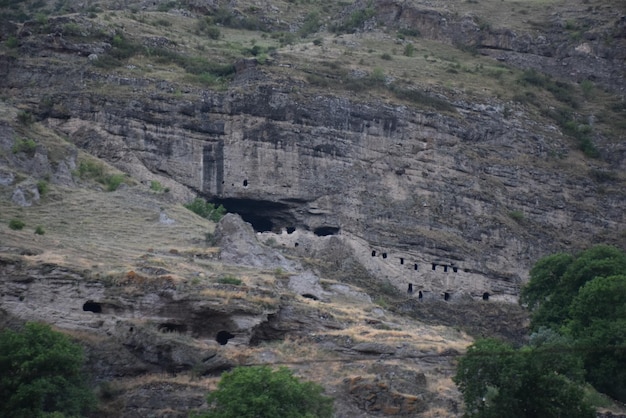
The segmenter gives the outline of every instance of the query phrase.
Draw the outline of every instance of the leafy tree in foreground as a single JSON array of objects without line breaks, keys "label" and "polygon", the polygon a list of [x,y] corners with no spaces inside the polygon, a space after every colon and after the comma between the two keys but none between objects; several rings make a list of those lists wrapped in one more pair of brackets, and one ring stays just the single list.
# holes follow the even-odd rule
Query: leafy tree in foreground
[{"label": "leafy tree in foreground", "polygon": [[596,389],[621,401],[626,401],[626,274],[608,277],[599,277],[585,284],[580,290],[570,306],[570,319],[567,331],[576,339],[579,350],[582,355],[587,373],[587,379]]},{"label": "leafy tree in foreground", "polygon": [[330,418],[332,414],[332,398],[327,397],[322,394],[323,390],[321,386],[311,382],[302,382],[284,367],[274,371],[269,366],[256,366],[252,367],[239,367],[223,374],[217,389],[208,396],[209,403],[213,403],[213,409],[201,417],[208,418]]},{"label": "leafy tree in foreground", "polygon": [[575,351],[584,362],[587,380],[597,389],[623,402],[626,401],[626,311],[626,253],[614,247],[603,245],[598,245],[587,250],[574,257],[564,254],[557,254],[542,258],[531,270],[529,283],[522,289],[520,300],[531,310],[532,316],[531,327],[535,330],[547,327],[572,339]]},{"label": "leafy tree in foreground", "polygon": [[583,391],[577,381],[578,377],[582,375],[579,362],[575,357],[563,356],[562,342],[546,343],[536,347],[527,347],[517,350],[502,342],[492,339],[478,340],[469,348],[467,354],[460,359],[454,379],[463,395],[466,409],[465,416],[475,418],[526,417],[556,418],[560,417],[579,418],[593,418],[595,414],[590,406],[583,399]]},{"label": "leafy tree in foreground", "polygon": [[528,306],[532,313],[531,329],[536,330],[543,325],[555,329],[562,327],[569,318],[570,310],[570,305],[581,287],[586,283],[598,277],[607,277],[626,273],[626,253],[614,247],[603,245],[598,245],[587,250],[575,257],[565,254],[556,254],[545,257],[538,261],[530,272],[530,280],[521,292],[520,301]]},{"label": "leafy tree in foreground", "polygon": [[82,348],[72,342],[63,334],[53,331],[48,325],[36,323],[28,323],[22,332],[4,331],[0,333],[0,416],[18,418],[57,417],[80,417],[96,403],[93,394],[85,385],[82,374],[82,368],[84,360]]}]

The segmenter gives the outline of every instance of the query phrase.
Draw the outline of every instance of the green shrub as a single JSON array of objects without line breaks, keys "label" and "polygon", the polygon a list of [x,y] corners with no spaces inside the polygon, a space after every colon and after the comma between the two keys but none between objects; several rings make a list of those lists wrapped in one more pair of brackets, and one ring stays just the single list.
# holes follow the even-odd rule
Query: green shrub
[{"label": "green shrub", "polygon": [[103,184],[107,187],[107,191],[111,192],[117,190],[120,185],[125,182],[126,178],[127,177],[123,174],[113,174],[106,176],[105,180]]},{"label": "green shrub", "polygon": [[303,24],[298,31],[298,34],[303,38],[318,31],[321,25],[319,18],[319,14],[316,12],[310,12],[304,19]]},{"label": "green shrub", "polygon": [[45,232],[44,228],[40,225],[38,225],[35,229],[34,233],[38,235],[44,235],[45,233]]},{"label": "green shrub", "polygon": [[81,161],[77,169],[77,173],[81,179],[85,179],[90,178],[99,181],[104,178],[105,174],[105,169],[104,165],[91,160]]},{"label": "green shrub", "polygon": [[417,37],[421,35],[418,29],[410,28],[402,28],[398,30],[398,33],[399,37]]},{"label": "green shrub", "polygon": [[86,386],[82,371],[84,360],[83,349],[64,335],[51,329],[47,324],[27,323],[21,333],[8,330],[0,332],[0,407],[0,415],[7,417],[73,417],[84,416],[95,406],[95,397]]},{"label": "green shrub", "polygon": [[177,1],[171,0],[172,1],[164,2],[160,3],[157,8],[157,11],[162,12],[167,12],[172,9],[176,7],[177,7]]},{"label": "green shrub", "polygon": [[25,126],[31,125],[34,121],[34,117],[33,116],[30,112],[24,111],[20,111],[17,116],[17,119],[19,123]]},{"label": "green shrub", "polygon": [[384,53],[381,55],[381,59],[386,60],[391,60],[393,59],[391,55],[388,53]]},{"label": "green shrub", "polygon": [[522,211],[518,210],[515,210],[508,213],[509,217],[518,222],[522,221],[524,219],[524,215]]},{"label": "green shrub", "polygon": [[413,44],[409,43],[405,45],[404,49],[403,54],[408,57],[412,57],[414,54],[415,48]]},{"label": "green shrub", "polygon": [[41,196],[43,196],[47,194],[49,190],[49,183],[45,180],[41,180],[37,182],[37,188],[40,195]]},{"label": "green shrub", "polygon": [[222,205],[216,206],[202,198],[197,198],[188,204],[184,205],[184,207],[190,210],[198,215],[202,217],[210,220],[214,222],[218,222],[226,213],[226,209]]},{"label": "green shrub", "polygon": [[587,156],[593,158],[597,158],[601,155],[593,143],[591,139],[592,127],[587,124],[577,122],[572,114],[569,110],[562,108],[557,109],[543,109],[543,113],[557,122],[563,131],[563,133],[577,140],[578,148]]},{"label": "green shrub", "polygon": [[82,34],[82,30],[80,26],[78,24],[74,23],[68,23],[63,26],[62,31],[63,35],[66,36],[81,36]]},{"label": "green shrub", "polygon": [[365,22],[375,16],[376,12],[373,7],[369,7],[357,10],[352,13],[347,20],[341,25],[332,27],[331,30],[338,33],[345,32],[352,33],[354,32],[363,26]]},{"label": "green shrub", "polygon": [[14,143],[12,147],[12,152],[15,154],[23,152],[32,156],[34,154],[37,144],[34,140],[26,138],[17,138]]},{"label": "green shrub", "polygon": [[11,219],[8,224],[10,229],[15,230],[21,230],[24,228],[25,224],[22,220],[16,219]]},{"label": "green shrub", "polygon": [[232,276],[225,276],[218,279],[218,283],[223,284],[235,285],[238,286],[242,284],[242,280],[239,279]]},{"label": "green shrub", "polygon": [[203,18],[199,18],[196,24],[196,32],[199,34],[205,34],[211,39],[215,40],[219,39],[221,35],[221,31],[218,27],[214,25],[213,20],[211,17],[208,16]]},{"label": "green shrub", "polygon": [[158,181],[154,181],[153,179],[150,184],[150,188],[152,191],[159,192],[163,191],[164,189],[160,182]]},{"label": "green shrub", "polygon": [[591,99],[594,87],[594,86],[592,82],[588,80],[583,80],[580,85],[583,95],[586,99]]},{"label": "green shrub", "polygon": [[282,367],[274,371],[268,366],[252,366],[250,367],[238,367],[229,372],[223,374],[217,389],[208,395],[208,401],[212,408],[208,413],[201,415],[201,418],[324,418],[332,418],[333,408],[333,399],[323,395],[323,389],[320,385],[310,382],[304,382],[295,377],[287,368]]},{"label": "green shrub", "polygon": [[122,174],[108,174],[104,164],[91,160],[87,160],[80,163],[75,173],[82,179],[91,179],[105,186],[107,191],[115,191],[122,183],[126,181],[126,175]]},{"label": "green shrub", "polygon": [[17,38],[14,36],[10,36],[6,39],[5,44],[8,48],[14,49],[18,47],[19,46],[19,42]]}]

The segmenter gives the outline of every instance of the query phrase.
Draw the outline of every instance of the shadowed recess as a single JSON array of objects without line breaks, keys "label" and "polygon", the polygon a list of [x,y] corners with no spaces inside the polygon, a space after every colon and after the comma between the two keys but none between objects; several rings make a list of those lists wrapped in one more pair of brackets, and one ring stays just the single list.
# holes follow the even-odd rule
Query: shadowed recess
[{"label": "shadowed recess", "polygon": [[228,212],[239,214],[243,220],[251,224],[253,228],[256,232],[270,232],[279,233],[285,228],[292,227],[297,224],[295,217],[291,213],[293,207],[284,203],[243,198],[226,198],[224,199],[214,198],[209,201],[216,205],[220,204],[224,206]]}]

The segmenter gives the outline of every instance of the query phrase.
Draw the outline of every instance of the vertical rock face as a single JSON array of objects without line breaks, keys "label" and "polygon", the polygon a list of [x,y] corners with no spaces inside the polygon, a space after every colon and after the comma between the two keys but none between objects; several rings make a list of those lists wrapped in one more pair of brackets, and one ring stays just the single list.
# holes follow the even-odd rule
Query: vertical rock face
[{"label": "vertical rock face", "polygon": [[[68,67],[2,57],[0,88],[17,92],[25,103],[45,92],[47,99],[32,111],[78,146],[110,162],[140,180],[149,180],[154,173],[170,178],[183,187],[237,212],[259,232],[307,231],[318,237],[339,234],[369,271],[405,290],[408,282],[416,285],[414,290],[452,295],[470,288],[473,296],[481,297],[485,292],[511,300],[533,262],[544,254],[565,249],[577,249],[599,241],[623,244],[625,191],[619,177],[602,182],[589,173],[625,169],[626,146],[596,137],[605,164],[573,156],[571,142],[554,127],[534,119],[521,107],[496,101],[479,103],[449,98],[452,111],[438,112],[377,100],[365,101],[346,95],[319,94],[303,88],[301,82],[274,76],[246,61],[236,66],[238,74],[227,92],[212,92],[187,86],[184,99],[171,94],[178,86],[167,81],[100,73],[84,62]],[[530,68],[565,52],[545,50],[545,40],[508,31],[486,30],[468,16],[454,18],[440,11],[423,10],[393,1],[380,1],[376,19],[393,27],[416,27],[428,38],[453,43],[460,41],[507,55],[512,61],[522,53],[538,59],[528,61]],[[612,59],[599,58],[599,68],[613,74]],[[29,40],[28,48],[50,50],[46,41]],[[594,53],[598,41],[578,49],[581,54]],[[74,51],[71,41],[64,43],[54,53]]]},{"label": "vertical rock face", "polygon": [[[455,292],[470,288],[474,294],[515,295],[531,264],[540,256],[567,247],[579,248],[596,240],[617,239],[625,221],[621,208],[626,203],[623,189],[594,182],[584,161],[573,167],[553,156],[567,153],[569,139],[539,128],[521,112],[505,117],[503,108],[496,105],[456,103],[457,114],[441,114],[376,102],[366,103],[331,96],[294,94],[289,86],[267,83],[247,92],[208,93],[198,91],[198,100],[184,104],[155,97],[133,103],[109,102],[103,107],[68,97],[73,118],[56,124],[80,146],[134,174],[163,172],[182,184],[242,215],[258,231],[302,230],[321,236],[342,234],[365,264],[404,289],[406,281],[429,282],[433,290]],[[611,188],[610,193],[597,193],[600,188]]]}]

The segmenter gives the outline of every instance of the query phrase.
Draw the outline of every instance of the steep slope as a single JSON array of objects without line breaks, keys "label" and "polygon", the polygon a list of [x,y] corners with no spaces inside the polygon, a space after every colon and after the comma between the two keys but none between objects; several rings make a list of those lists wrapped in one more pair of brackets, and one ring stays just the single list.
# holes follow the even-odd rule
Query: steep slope
[{"label": "steep slope", "polygon": [[[471,341],[460,329],[479,335],[500,335],[517,342],[523,338],[525,316],[516,303],[519,289],[536,259],[554,251],[581,249],[598,242],[626,246],[624,58],[626,37],[623,5],[604,2],[421,1],[291,2],[107,2],[76,4],[6,1],[0,22],[0,153],[2,314],[6,325],[34,319],[50,321],[86,341],[97,382],[117,381],[102,389],[112,416],[144,416],[151,411],[163,416],[202,406],[204,394],[219,371],[237,364],[286,363],[324,384],[339,400],[339,416],[400,415],[447,416],[460,414],[457,393],[450,381],[454,356]],[[197,194],[225,206],[251,224],[256,232],[231,218],[213,243],[212,225],[179,206]],[[11,219],[24,219],[27,228],[18,232],[7,227]],[[404,376],[396,386],[388,385],[393,373]],[[41,225],[45,235],[32,234]],[[158,376],[164,370],[178,377]]]}]

